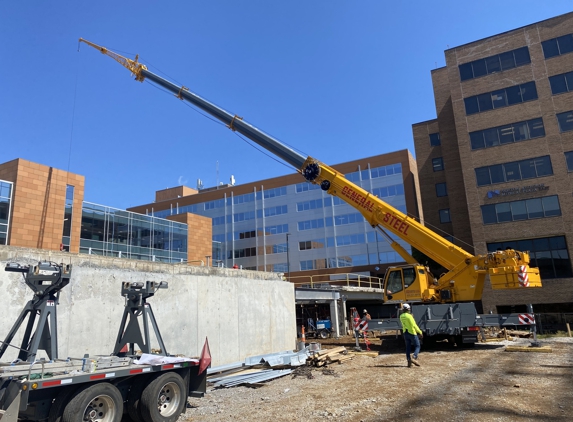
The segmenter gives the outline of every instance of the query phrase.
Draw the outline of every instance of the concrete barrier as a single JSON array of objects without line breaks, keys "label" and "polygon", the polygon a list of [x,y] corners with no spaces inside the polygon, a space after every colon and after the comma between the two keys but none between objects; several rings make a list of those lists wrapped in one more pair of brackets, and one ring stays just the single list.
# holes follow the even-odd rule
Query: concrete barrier
[{"label": "concrete barrier", "polygon": [[[109,355],[113,350],[124,309],[124,299],[121,295],[121,282],[149,281],[168,281],[169,289],[160,290],[149,300],[167,350],[170,354],[184,354],[188,356],[199,356],[204,342],[208,337],[213,360],[213,367],[240,361],[249,356],[296,349],[296,325],[294,285],[282,280],[278,274],[234,269],[203,267],[103,257],[91,255],[59,253],[40,250],[0,246],[0,341],[4,339],[26,303],[33,295],[32,290],[26,286],[22,274],[3,271],[7,262],[16,262],[22,265],[36,265],[40,260],[73,265],[71,283],[62,289],[58,309],[58,328],[59,358],[81,357],[86,353],[93,355]],[[9,347],[1,361],[9,361],[17,357],[17,350]],[[19,348],[25,325],[24,323],[12,343]],[[152,333],[152,347],[157,344]]]}]

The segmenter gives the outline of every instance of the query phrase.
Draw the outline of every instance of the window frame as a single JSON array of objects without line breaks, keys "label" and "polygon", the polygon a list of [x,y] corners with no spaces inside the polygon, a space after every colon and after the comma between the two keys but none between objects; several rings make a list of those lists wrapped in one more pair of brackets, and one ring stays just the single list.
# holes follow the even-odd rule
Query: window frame
[{"label": "window frame", "polygon": [[433,171],[436,172],[440,171],[444,171],[445,167],[444,164],[443,157],[435,157],[437,158],[433,158],[432,161]]}]

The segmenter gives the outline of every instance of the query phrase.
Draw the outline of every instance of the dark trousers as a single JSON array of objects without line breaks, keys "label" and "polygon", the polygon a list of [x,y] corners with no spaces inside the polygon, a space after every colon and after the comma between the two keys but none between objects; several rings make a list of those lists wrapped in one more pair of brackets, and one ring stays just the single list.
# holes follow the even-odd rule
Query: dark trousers
[{"label": "dark trousers", "polygon": [[418,336],[406,332],[405,331],[404,336],[406,347],[406,356],[408,361],[412,360],[411,359],[411,354],[412,346],[414,347],[413,358],[417,360],[420,349],[420,342]]}]

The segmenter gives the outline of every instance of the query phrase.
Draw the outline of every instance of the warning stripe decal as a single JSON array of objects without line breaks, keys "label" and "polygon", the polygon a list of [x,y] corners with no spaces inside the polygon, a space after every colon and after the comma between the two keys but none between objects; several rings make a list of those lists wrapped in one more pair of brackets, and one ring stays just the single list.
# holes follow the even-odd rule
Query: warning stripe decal
[{"label": "warning stripe decal", "polygon": [[535,318],[534,314],[520,314],[518,318],[519,319],[519,323],[523,325],[531,325],[535,324]]}]

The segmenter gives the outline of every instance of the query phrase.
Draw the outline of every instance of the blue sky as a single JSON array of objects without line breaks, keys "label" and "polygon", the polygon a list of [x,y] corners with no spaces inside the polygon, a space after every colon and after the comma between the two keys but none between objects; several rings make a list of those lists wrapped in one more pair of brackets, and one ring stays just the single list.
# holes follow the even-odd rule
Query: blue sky
[{"label": "blue sky", "polygon": [[299,150],[330,165],[405,148],[414,153],[411,125],[435,117],[430,71],[445,64],[446,49],[573,11],[572,0],[390,1],[290,0],[128,1],[97,1],[60,0],[56,1],[0,1],[0,163],[21,158],[86,176],[85,200],[122,209],[154,201],[155,191],[184,184],[193,188],[201,178],[205,187],[228,182],[232,174],[239,184],[293,173],[292,169],[254,149],[229,130],[207,118],[149,83],[134,82],[127,70],[83,43],[78,53],[78,38],[82,37],[131,58],[137,53],[150,70],[182,85]]}]

